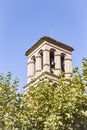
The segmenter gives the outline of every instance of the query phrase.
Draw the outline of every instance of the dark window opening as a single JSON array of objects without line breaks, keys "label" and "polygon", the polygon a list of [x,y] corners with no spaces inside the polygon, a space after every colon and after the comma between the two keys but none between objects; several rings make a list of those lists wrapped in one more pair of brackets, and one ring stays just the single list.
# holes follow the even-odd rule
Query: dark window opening
[{"label": "dark window opening", "polygon": [[41,57],[41,71],[43,68],[43,52],[40,53]]},{"label": "dark window opening", "polygon": [[65,72],[65,60],[64,56],[61,56],[61,68],[62,72]]},{"label": "dark window opening", "polygon": [[50,66],[51,68],[55,68],[54,56],[54,52],[50,52]]},{"label": "dark window opening", "polygon": [[36,60],[37,59],[33,58],[34,64],[34,74],[35,76],[36,68]]}]

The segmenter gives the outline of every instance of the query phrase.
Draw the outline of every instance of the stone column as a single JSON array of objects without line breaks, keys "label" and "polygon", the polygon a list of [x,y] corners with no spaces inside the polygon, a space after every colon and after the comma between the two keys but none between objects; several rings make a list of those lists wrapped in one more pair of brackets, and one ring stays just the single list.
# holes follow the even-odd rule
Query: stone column
[{"label": "stone column", "polygon": [[41,70],[41,56],[39,55],[37,56],[36,57],[36,74],[35,75],[36,77],[40,74]]},{"label": "stone column", "polygon": [[72,61],[71,56],[68,57],[67,55],[65,58],[65,73],[66,77],[69,77],[71,75],[72,71]]},{"label": "stone column", "polygon": [[29,83],[33,77],[34,75],[34,61],[33,60],[29,62],[27,66],[27,83]]},{"label": "stone column", "polygon": [[50,72],[50,54],[49,50],[45,49],[43,52],[43,71],[46,72]]},{"label": "stone column", "polygon": [[56,75],[60,74],[61,70],[61,55],[59,54],[55,54],[55,68],[54,72]]}]

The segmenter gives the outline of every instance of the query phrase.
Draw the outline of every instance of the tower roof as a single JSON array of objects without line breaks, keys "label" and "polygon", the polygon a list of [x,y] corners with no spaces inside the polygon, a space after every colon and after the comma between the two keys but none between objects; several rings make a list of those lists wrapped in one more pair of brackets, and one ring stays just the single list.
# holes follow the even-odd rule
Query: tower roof
[{"label": "tower roof", "polygon": [[55,39],[45,36],[43,37],[42,37],[30,48],[25,52],[26,57],[27,56],[32,52],[45,41],[50,42],[48,43],[53,44],[57,46],[67,50],[71,52],[74,50],[73,48],[59,41],[56,41]]}]

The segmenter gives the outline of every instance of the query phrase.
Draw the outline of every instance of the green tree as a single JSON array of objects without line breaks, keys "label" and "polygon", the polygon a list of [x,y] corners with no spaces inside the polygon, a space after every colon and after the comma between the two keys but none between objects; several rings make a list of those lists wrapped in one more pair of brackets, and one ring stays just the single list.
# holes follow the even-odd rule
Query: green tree
[{"label": "green tree", "polygon": [[65,78],[64,75],[60,75],[58,78],[58,82],[56,84],[51,81],[51,80],[46,78],[41,80],[38,84],[37,86],[31,86],[27,95],[26,96],[26,100],[27,106],[29,110],[29,118],[30,124],[28,128],[28,129],[33,130],[67,130],[86,130],[87,128],[87,97],[85,94],[86,89],[87,85],[87,59],[85,58],[84,57],[82,64],[82,73],[79,72],[78,68],[75,68],[71,77],[68,79]]},{"label": "green tree", "polygon": [[41,79],[39,83],[30,87],[28,93],[25,95],[18,93],[18,79],[15,79],[13,83],[11,83],[11,73],[8,73],[6,77],[3,76],[3,74],[0,74],[0,130],[87,130],[87,96],[86,92],[87,88],[87,59],[83,57],[82,66],[82,71],[79,72],[78,68],[74,69],[71,77],[67,79],[64,77],[64,73],[58,76],[58,81],[55,83],[46,77],[43,79]]},{"label": "green tree", "polygon": [[22,110],[19,108],[21,108],[22,100],[23,95],[22,94],[18,94],[18,80],[16,77],[12,84],[10,83],[12,82],[11,77],[12,75],[9,71],[8,73],[5,78],[1,72],[0,77],[0,130],[16,130],[16,127],[17,129],[20,125],[18,124],[20,124],[20,120],[17,120],[21,117],[19,116]]}]

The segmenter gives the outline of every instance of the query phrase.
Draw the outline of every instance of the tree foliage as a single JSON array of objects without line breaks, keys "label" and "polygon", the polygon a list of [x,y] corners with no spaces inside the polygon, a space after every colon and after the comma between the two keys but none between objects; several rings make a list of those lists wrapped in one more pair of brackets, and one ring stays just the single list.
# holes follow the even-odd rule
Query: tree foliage
[{"label": "tree foliage", "polygon": [[1,130],[87,130],[87,90],[87,59],[83,57],[82,66],[82,71],[79,72],[78,68],[74,69],[71,77],[67,79],[65,78],[63,74],[59,75],[58,77],[58,81],[59,82],[55,83],[46,77],[45,78],[40,80],[40,82],[36,85],[30,87],[28,92],[26,95],[20,94],[17,91],[18,83],[18,79],[14,80],[13,84],[11,84],[11,73],[7,74],[6,78],[5,79],[1,73],[0,78],[0,124]]}]

